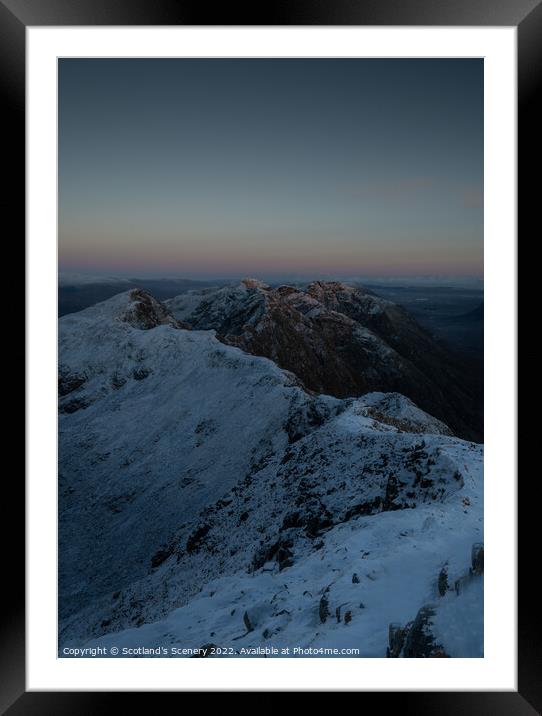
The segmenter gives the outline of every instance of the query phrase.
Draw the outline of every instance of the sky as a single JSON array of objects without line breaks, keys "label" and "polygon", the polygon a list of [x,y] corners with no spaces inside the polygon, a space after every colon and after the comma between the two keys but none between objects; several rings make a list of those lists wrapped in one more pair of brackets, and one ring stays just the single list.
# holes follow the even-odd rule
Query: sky
[{"label": "sky", "polygon": [[269,280],[279,278],[441,276],[483,277],[483,59],[59,59],[59,270],[99,275],[205,278],[254,276]]}]

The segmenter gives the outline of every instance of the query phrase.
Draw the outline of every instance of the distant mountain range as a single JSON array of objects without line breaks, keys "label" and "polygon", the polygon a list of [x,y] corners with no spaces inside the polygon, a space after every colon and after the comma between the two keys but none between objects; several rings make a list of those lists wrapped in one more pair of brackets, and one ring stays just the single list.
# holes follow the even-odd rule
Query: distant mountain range
[{"label": "distant mountain range", "polygon": [[[436,405],[455,375],[445,362],[439,379],[436,363],[442,350],[400,309],[357,288],[317,282],[303,290],[286,286],[273,289],[248,279],[236,287],[185,295],[164,304],[144,290],[131,289],[59,321],[59,656],[77,655],[76,649],[100,645],[132,649],[154,649],[150,656],[172,656],[173,647],[224,649],[223,656],[245,656],[263,646],[323,649],[359,648],[358,656],[483,656],[483,595],[480,578],[471,569],[471,547],[483,541],[483,447],[452,435],[458,428],[421,409],[397,389],[401,386]],[[455,398],[445,404],[451,418],[458,416]]]}]

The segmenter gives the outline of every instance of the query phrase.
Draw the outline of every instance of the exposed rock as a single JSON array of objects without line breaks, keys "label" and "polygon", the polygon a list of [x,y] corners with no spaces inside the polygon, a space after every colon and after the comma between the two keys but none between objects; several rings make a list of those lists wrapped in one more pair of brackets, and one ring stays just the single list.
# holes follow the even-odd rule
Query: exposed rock
[{"label": "exposed rock", "polygon": [[161,565],[164,562],[174,553],[174,547],[170,545],[157,551],[151,559],[151,568],[154,569]]},{"label": "exposed rock", "polygon": [[67,367],[61,365],[59,366],[58,381],[58,392],[61,397],[65,396],[81,387],[86,381],[86,376],[81,374],[71,373]]},{"label": "exposed rock", "polygon": [[255,629],[254,628],[252,624],[247,611],[245,611],[243,615],[243,621],[247,630],[247,632],[251,632]]},{"label": "exposed rock", "polygon": [[483,543],[475,543],[472,548],[471,565],[472,573],[478,576],[482,575],[484,571],[484,547]]},{"label": "exposed rock", "polygon": [[438,656],[440,657],[445,655],[442,645],[437,644],[431,631],[431,620],[434,615],[434,609],[430,606],[424,606],[419,611],[414,621],[408,630],[405,639],[403,653],[404,658],[428,658]]},{"label": "exposed rock", "polygon": [[[482,585],[483,563],[483,543],[475,543],[472,547],[472,566],[454,581],[455,596],[449,593],[448,577],[449,573],[449,566],[446,562],[440,571],[437,583],[439,596],[443,599],[436,603],[423,606],[418,612],[414,620],[403,627],[399,624],[389,624],[389,645],[387,651],[387,657],[424,658],[449,658],[445,644],[439,643],[447,638],[441,636],[440,640],[435,637],[434,630],[442,635],[442,624],[438,619],[444,608],[445,622],[450,619],[450,599],[454,600],[455,605],[452,611],[456,614],[451,624],[446,624],[445,631],[450,631],[452,635],[452,643],[458,639],[458,631],[464,629],[466,637],[473,627],[473,622],[469,622],[469,610],[473,609],[473,602],[462,598],[465,592],[472,598],[472,587]],[[474,609],[483,609],[479,602]],[[475,617],[474,625],[480,617]],[[477,593],[483,596],[483,590]],[[476,624],[475,629],[479,628]]]},{"label": "exposed rock", "polygon": [[189,329],[190,325],[174,318],[169,312],[165,305],[146,291],[139,289],[132,289],[128,295],[128,304],[124,312],[119,318],[137,329],[148,330],[154,328],[160,325],[169,325],[175,328],[180,328]]},{"label": "exposed rock", "polygon": [[381,497],[378,496],[371,500],[359,503],[348,509],[345,514],[344,521],[348,521],[354,517],[373,514],[382,510],[383,501]]},{"label": "exposed rock", "polygon": [[203,524],[194,531],[189,537],[186,544],[186,550],[188,554],[192,554],[198,552],[204,544],[205,539],[211,528],[211,525],[207,524]]},{"label": "exposed rock", "polygon": [[327,619],[330,614],[329,605],[329,600],[327,594],[327,589],[322,596],[319,603],[319,617],[321,623],[325,623]]},{"label": "exposed rock", "polygon": [[279,571],[293,565],[293,554],[290,548],[293,546],[293,540],[284,538],[280,538],[270,545],[265,545],[257,551],[253,558],[251,568],[252,571],[259,569],[268,562],[275,560],[279,566]]},{"label": "exposed rock", "polygon": [[448,581],[448,566],[444,565],[439,574],[438,579],[438,592],[441,597],[445,595],[448,590],[449,586]]},{"label": "exposed rock", "polygon": [[306,520],[302,514],[298,511],[294,511],[289,513],[284,517],[281,529],[282,530],[300,528],[306,524]]},{"label": "exposed rock", "polygon": [[[341,623],[341,616],[342,618],[341,612],[342,608],[347,604],[343,603],[336,607],[335,614],[337,623]],[[350,620],[351,618],[351,612],[350,614]]]},{"label": "exposed rock", "polygon": [[90,405],[89,401],[82,397],[80,398],[74,398],[68,401],[61,404],[59,408],[59,412],[69,414],[74,413],[78,411],[86,408]]},{"label": "exposed rock", "polygon": [[406,627],[402,627],[400,624],[394,623],[390,623],[388,630],[388,641],[389,643],[386,654],[387,658],[398,658],[400,655],[404,646],[406,636],[411,625],[410,623]]},{"label": "exposed rock", "polygon": [[293,554],[289,549],[285,547],[281,547],[277,552],[276,559],[279,566],[279,570],[281,571],[286,568],[292,566],[294,562],[293,559]]}]

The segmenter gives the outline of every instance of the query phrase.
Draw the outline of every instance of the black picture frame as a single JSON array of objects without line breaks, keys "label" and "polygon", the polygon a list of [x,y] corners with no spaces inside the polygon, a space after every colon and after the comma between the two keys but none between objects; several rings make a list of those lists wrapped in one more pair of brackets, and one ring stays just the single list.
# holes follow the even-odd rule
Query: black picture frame
[{"label": "black picture frame", "polygon": [[[12,244],[22,248],[25,222],[25,31],[28,26],[107,25],[335,25],[517,26],[518,31],[518,119],[519,205],[522,228],[538,226],[533,217],[539,202],[534,201],[538,183],[531,180],[536,174],[538,133],[542,123],[541,113],[536,103],[542,68],[542,4],[537,0],[406,0],[399,3],[389,0],[336,0],[328,3],[291,0],[287,3],[254,4],[250,11],[225,4],[215,10],[204,3],[192,3],[179,0],[0,0],[0,84],[3,101],[4,177],[8,180],[3,194],[4,218],[12,218]],[[15,470],[5,472],[3,481],[4,517],[1,521],[3,533],[3,574],[9,577],[2,591],[5,602],[0,619],[0,712],[13,716],[95,714],[119,709],[119,699],[114,693],[50,692],[25,692],[24,545],[24,479]],[[528,554],[528,545],[536,543],[537,520],[529,517],[529,506],[534,509],[530,486],[519,490],[520,516],[519,524],[520,568],[518,626],[518,692],[364,692],[362,708],[367,708],[367,698],[386,698],[386,706],[399,708],[403,714],[489,714],[535,714],[542,709],[542,667],[537,630],[538,594],[533,582],[537,572]],[[20,279],[14,272],[11,278],[6,278],[12,300],[20,302]],[[15,341],[14,357],[21,366],[24,340]],[[148,702],[146,694],[137,693],[138,707]]]}]

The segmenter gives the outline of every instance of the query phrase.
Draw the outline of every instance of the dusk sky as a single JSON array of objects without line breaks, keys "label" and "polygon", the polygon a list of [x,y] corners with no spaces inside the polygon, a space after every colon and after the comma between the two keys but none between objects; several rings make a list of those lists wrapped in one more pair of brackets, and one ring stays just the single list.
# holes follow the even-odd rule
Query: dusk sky
[{"label": "dusk sky", "polygon": [[256,276],[264,279],[369,276],[381,277],[441,275],[481,277],[483,273],[483,61],[478,59],[334,59],[63,59],[59,61],[59,267],[61,271],[116,275],[202,278]]}]

